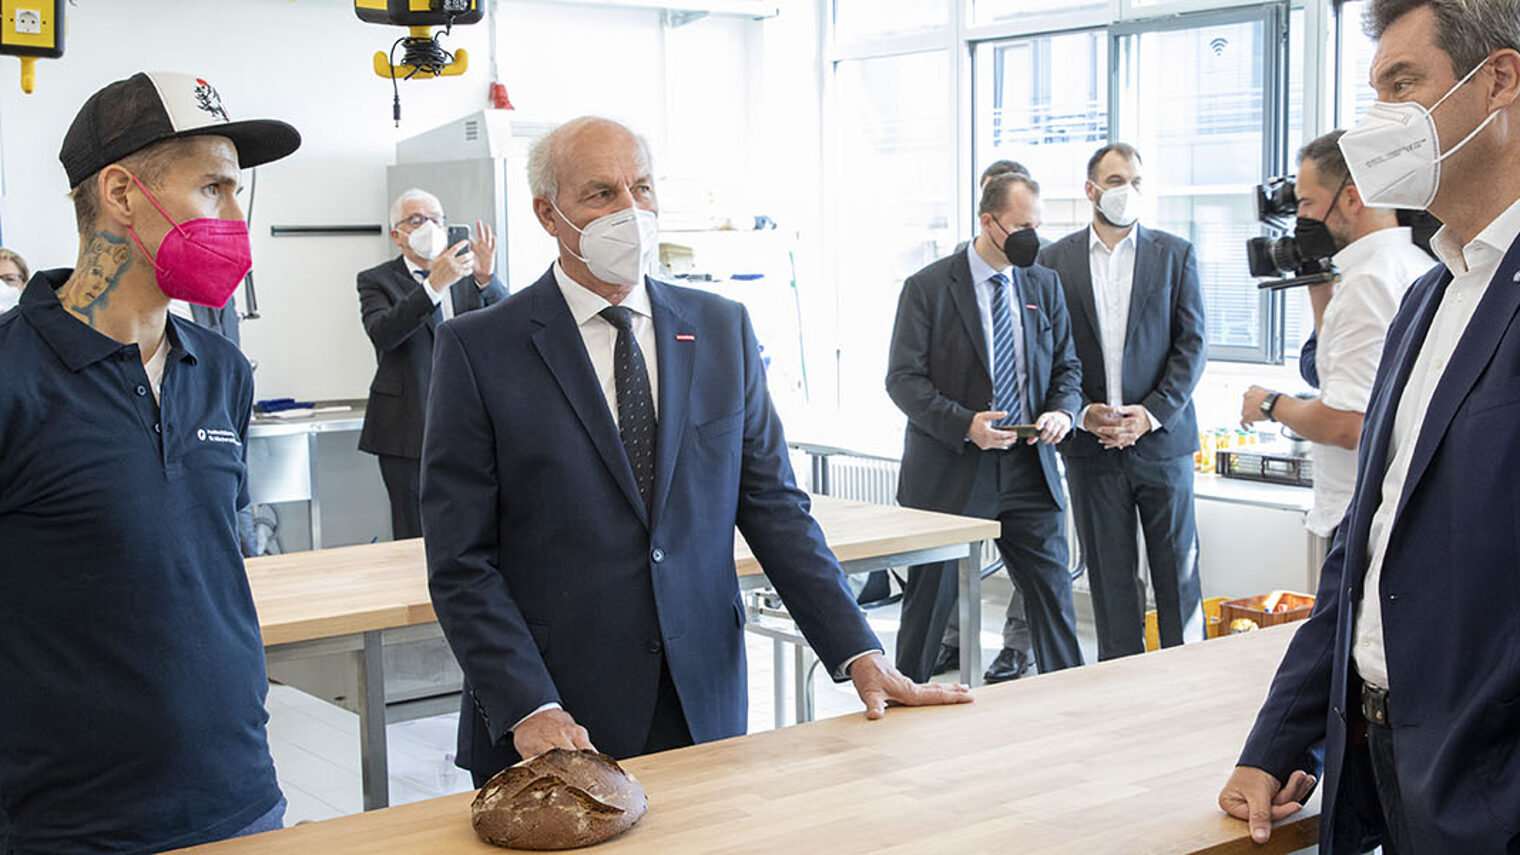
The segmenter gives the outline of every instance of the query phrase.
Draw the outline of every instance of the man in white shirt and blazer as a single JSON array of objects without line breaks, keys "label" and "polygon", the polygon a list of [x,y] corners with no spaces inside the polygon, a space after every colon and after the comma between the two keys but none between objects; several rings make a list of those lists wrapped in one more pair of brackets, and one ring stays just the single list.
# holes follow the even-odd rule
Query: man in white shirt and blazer
[{"label": "man in white shirt and blazer", "polygon": [[1204,639],[1193,501],[1193,454],[1199,441],[1192,395],[1206,364],[1205,321],[1196,253],[1188,240],[1137,224],[1143,161],[1131,145],[1114,142],[1100,148],[1089,161],[1086,192],[1094,207],[1093,224],[1041,250],[1039,262],[1059,272],[1072,320],[1072,337],[1082,365],[1082,409],[1071,437],[1062,447],[1077,531],[1089,577],[1101,660],[1143,652],[1145,599],[1138,569],[1136,518],[1144,535],[1162,647]]}]

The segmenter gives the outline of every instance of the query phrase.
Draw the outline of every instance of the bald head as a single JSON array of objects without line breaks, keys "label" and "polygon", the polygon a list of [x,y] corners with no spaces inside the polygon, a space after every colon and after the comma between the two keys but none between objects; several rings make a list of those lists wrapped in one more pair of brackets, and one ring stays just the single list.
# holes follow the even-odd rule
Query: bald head
[{"label": "bald head", "polygon": [[588,157],[602,160],[619,157],[636,159],[645,175],[651,171],[651,158],[646,140],[618,121],[595,116],[584,116],[564,123],[537,140],[530,151],[528,161],[530,188],[534,196],[553,200],[559,205],[559,195],[569,181],[566,167],[579,166],[582,158]]}]

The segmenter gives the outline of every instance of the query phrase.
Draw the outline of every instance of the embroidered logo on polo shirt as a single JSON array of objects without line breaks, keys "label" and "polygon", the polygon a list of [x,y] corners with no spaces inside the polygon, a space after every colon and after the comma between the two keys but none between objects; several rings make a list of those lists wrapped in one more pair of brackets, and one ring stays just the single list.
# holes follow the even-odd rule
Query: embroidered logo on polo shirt
[{"label": "embroidered logo on polo shirt", "polygon": [[240,438],[233,430],[201,428],[196,431],[197,440],[205,442],[223,443],[241,446]]}]

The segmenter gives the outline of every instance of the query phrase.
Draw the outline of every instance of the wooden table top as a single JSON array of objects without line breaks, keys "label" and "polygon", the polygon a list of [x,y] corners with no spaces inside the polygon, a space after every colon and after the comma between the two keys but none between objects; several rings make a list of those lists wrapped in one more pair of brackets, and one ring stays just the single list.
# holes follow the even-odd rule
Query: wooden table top
[{"label": "wooden table top", "polygon": [[[593,850],[599,853],[879,853],[1066,852],[1103,853],[1284,853],[1315,844],[1319,799],[1279,826],[1265,848],[1251,844],[1245,823],[1222,815],[1215,804],[1295,624],[974,690],[978,701],[970,706],[890,710],[884,720],[871,722],[856,714],[629,760],[625,765],[646,786],[651,810],[631,832]],[[215,855],[370,855],[389,852],[473,855],[502,851],[477,840],[470,826],[471,792],[322,822],[190,850]]]},{"label": "wooden table top", "polygon": [[[372,630],[427,624],[436,620],[428,593],[423,543],[419,538],[399,541],[310,551],[248,559],[246,566],[266,646],[347,635]],[[997,522],[815,496],[812,511],[840,562],[970,542],[998,536]],[[762,570],[741,537],[735,541],[735,565],[740,576],[759,575]]]}]

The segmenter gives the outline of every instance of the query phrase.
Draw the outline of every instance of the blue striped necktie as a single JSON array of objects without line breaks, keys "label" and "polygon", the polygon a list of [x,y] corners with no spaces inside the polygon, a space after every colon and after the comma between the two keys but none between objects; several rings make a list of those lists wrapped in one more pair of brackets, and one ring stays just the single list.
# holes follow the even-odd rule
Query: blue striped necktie
[{"label": "blue striped necktie", "polygon": [[993,339],[992,370],[993,378],[993,409],[1009,413],[1001,422],[1009,424],[1021,423],[1023,413],[1022,391],[1017,383],[1016,358],[1014,331],[1007,295],[1009,280],[1002,272],[994,274],[989,281],[992,288],[991,310]]}]

